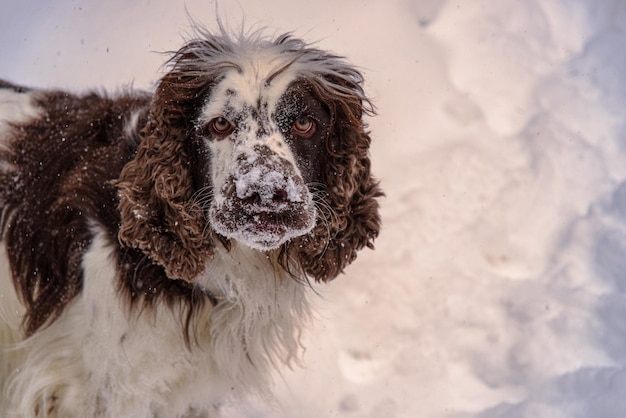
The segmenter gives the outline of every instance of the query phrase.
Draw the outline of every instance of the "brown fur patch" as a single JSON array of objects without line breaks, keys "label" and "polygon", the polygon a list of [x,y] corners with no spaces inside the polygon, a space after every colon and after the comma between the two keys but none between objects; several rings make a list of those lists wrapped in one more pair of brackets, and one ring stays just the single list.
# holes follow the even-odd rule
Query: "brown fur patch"
[{"label": "brown fur patch", "polygon": [[4,202],[3,212],[2,237],[6,244],[16,289],[27,309],[25,324],[27,332],[31,333],[60,314],[65,307],[82,289],[82,256],[91,239],[89,219],[96,219],[104,225],[117,225],[117,193],[110,181],[116,177],[135,145],[124,140],[123,123],[133,111],[146,105],[145,96],[123,96],[117,99],[110,99],[94,94],[78,97],[61,91],[37,94],[36,105],[44,111],[41,117],[30,122],[16,125],[10,135],[7,148],[0,151],[0,159],[8,162],[13,168],[0,173],[0,201]]}]

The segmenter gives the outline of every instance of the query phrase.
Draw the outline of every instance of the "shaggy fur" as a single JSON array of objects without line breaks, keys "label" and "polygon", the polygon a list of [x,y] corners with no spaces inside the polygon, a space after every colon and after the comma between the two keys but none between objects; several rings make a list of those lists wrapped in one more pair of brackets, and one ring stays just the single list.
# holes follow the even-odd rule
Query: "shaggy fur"
[{"label": "shaggy fur", "polygon": [[309,312],[306,297],[308,280],[329,281],[341,273],[363,247],[372,247],[380,227],[377,198],[383,194],[370,172],[369,137],[361,117],[374,111],[363,91],[361,74],[342,59],[286,35],[271,41],[259,33],[235,36],[222,31],[216,35],[203,31],[172,55],[168,70],[153,94],[131,91],[113,96],[34,90],[0,81],[0,192],[2,245],[0,347],[0,409],[10,417],[28,418],[129,417],[211,417],[226,397],[268,392],[270,370],[281,363],[289,363],[299,352],[298,336]]}]

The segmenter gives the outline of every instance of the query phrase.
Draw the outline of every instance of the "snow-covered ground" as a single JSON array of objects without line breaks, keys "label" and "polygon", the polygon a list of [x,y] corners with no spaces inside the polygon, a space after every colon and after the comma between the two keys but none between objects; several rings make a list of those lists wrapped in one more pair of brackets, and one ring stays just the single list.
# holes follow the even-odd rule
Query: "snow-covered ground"
[{"label": "snow-covered ground", "polygon": [[[316,300],[319,319],[306,336],[304,366],[284,373],[276,382],[277,403],[227,407],[226,417],[376,417],[532,418],[623,417],[626,412],[626,7],[624,0],[453,0],[374,1],[221,0],[218,11],[229,25],[238,28],[245,13],[247,25],[267,25],[271,32],[290,31],[349,58],[364,69],[368,91],[378,106],[379,116],[369,119],[374,141],[371,157],[388,197],[383,202],[384,229],[375,251],[365,251],[343,277],[319,289],[323,296]],[[114,89],[129,85],[149,89],[160,75],[161,51],[177,49],[188,26],[184,3],[165,0],[56,1],[4,0],[0,5],[0,76],[27,85],[81,89],[92,87]],[[195,19],[215,28],[215,4],[207,0],[186,0],[186,8]]]}]

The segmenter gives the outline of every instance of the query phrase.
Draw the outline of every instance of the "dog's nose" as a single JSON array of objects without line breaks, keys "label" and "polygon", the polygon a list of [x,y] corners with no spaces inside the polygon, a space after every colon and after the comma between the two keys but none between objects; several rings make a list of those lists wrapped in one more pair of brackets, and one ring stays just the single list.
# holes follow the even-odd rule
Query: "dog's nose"
[{"label": "dog's nose", "polygon": [[237,168],[233,174],[234,192],[238,199],[248,205],[261,207],[265,210],[279,210],[294,202],[301,202],[304,185],[303,181],[290,162],[263,146],[256,148],[253,156],[245,155],[237,159]]},{"label": "dog's nose", "polygon": [[300,184],[301,180],[292,176],[283,174],[276,171],[267,171],[267,167],[257,167],[257,168],[235,179],[235,194],[244,204],[255,206],[259,206],[270,210],[274,209],[278,210],[283,208],[293,202],[299,202],[302,200],[300,188],[295,184]]},{"label": "dog's nose", "polygon": [[278,205],[287,204],[289,201],[289,195],[287,191],[283,188],[276,188],[273,192],[261,194],[259,191],[253,191],[245,196],[247,197],[242,199],[248,204],[259,205],[264,205],[273,204]]}]

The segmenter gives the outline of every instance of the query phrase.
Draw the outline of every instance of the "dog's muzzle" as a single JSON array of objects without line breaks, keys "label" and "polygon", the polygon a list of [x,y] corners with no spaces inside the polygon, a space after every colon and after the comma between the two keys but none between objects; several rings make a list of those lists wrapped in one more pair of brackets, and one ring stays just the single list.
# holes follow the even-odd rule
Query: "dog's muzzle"
[{"label": "dog's muzzle", "polygon": [[214,229],[226,237],[235,239],[251,247],[263,250],[275,249],[291,238],[307,233],[314,227],[316,214],[312,197],[301,176],[293,164],[264,145],[258,145],[253,148],[253,152],[241,153],[236,156],[234,166],[220,190],[223,199],[221,204],[214,204],[209,213]]}]

